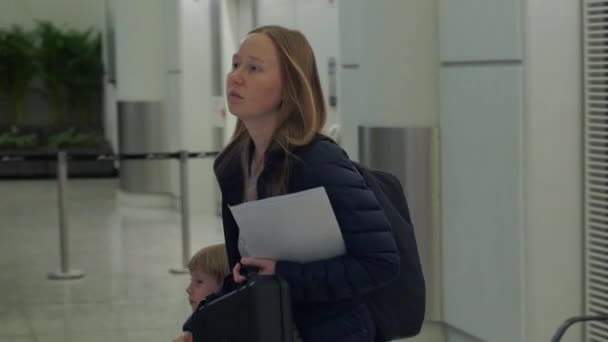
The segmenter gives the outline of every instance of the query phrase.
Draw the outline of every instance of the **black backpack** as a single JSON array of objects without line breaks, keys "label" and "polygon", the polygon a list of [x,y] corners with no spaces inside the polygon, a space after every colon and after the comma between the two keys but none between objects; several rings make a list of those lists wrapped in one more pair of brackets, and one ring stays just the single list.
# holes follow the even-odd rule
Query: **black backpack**
[{"label": "black backpack", "polygon": [[391,225],[400,254],[400,273],[397,279],[386,286],[376,290],[366,296],[366,302],[372,314],[377,327],[377,341],[390,341],[394,339],[414,336],[419,333],[424,320],[426,296],[425,285],[411,218],[403,189],[399,180],[393,175],[384,171],[371,170],[356,163],[353,163],[377,198]]}]

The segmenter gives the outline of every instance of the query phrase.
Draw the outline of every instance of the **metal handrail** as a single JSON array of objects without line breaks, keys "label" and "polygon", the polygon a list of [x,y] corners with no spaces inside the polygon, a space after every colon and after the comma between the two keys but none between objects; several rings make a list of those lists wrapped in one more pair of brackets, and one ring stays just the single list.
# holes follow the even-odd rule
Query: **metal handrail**
[{"label": "metal handrail", "polygon": [[608,321],[608,315],[598,315],[594,316],[588,315],[583,316],[579,316],[570,318],[560,325],[558,329],[555,334],[551,340],[551,342],[559,342],[569,327],[577,323],[583,322],[594,321]]}]

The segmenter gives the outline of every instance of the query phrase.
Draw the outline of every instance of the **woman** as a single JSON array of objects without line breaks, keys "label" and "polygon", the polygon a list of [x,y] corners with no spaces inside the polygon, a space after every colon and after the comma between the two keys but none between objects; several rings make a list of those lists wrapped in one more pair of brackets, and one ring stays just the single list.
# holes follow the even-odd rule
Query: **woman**
[{"label": "woman", "polygon": [[[289,282],[292,299],[294,320],[304,342],[321,342],[374,341],[375,325],[363,297],[367,293],[393,280],[399,273],[399,255],[389,223],[372,192],[368,188],[344,151],[334,142],[320,134],[326,116],[322,91],[313,51],[307,40],[300,32],[276,26],[265,26],[251,31],[242,42],[238,51],[233,57],[233,68],[226,78],[229,110],[239,119],[231,142],[218,157],[214,167],[223,195],[223,219],[226,247],[234,279],[238,283],[245,280],[241,273],[242,266],[256,267],[262,275],[277,275]],[[303,264],[288,261],[263,259],[247,254],[245,241],[239,241],[239,229],[227,206],[244,202],[321,187],[325,187],[344,238],[347,253],[340,257]]]}]

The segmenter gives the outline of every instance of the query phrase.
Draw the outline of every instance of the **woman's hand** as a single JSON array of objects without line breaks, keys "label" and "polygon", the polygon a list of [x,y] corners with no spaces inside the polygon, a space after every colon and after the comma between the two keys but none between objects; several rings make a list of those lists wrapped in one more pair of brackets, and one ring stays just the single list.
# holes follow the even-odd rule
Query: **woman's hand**
[{"label": "woman's hand", "polygon": [[241,259],[240,263],[237,263],[233,269],[233,278],[236,283],[242,283],[247,279],[241,273],[241,268],[244,266],[254,267],[258,269],[258,275],[275,275],[276,260],[257,258],[245,257]]},{"label": "woman's hand", "polygon": [[242,276],[240,272],[242,267],[240,262],[237,262],[234,268],[233,269],[233,278],[235,282],[235,283],[239,284],[245,281],[247,279],[243,276]]},{"label": "woman's hand", "polygon": [[240,262],[243,266],[247,266],[254,267],[258,269],[258,275],[274,275],[275,273],[276,262],[275,260],[259,258],[243,257]]},{"label": "woman's hand", "polygon": [[173,342],[192,342],[192,334],[191,336],[190,332],[184,332],[183,334],[173,340]]}]

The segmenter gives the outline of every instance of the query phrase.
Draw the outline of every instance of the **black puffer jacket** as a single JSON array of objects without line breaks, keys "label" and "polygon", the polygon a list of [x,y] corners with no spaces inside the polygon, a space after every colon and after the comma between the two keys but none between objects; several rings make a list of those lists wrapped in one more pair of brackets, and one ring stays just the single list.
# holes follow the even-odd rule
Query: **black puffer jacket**
[{"label": "black puffer jacket", "polygon": [[[319,135],[306,146],[295,148],[288,157],[280,149],[271,147],[267,153],[265,168],[258,180],[258,198],[268,197],[273,172],[281,168],[284,158],[291,158],[292,164],[288,194],[318,187],[325,188],[340,226],[346,246],[346,255],[330,259],[303,264],[278,260],[276,267],[276,274],[286,279],[290,286],[295,324],[302,330],[311,329],[322,321],[335,318],[354,309],[364,303],[362,296],[396,278],[399,271],[399,253],[389,223],[376,198],[343,150],[327,137]],[[218,177],[223,197],[223,221],[226,245],[231,269],[240,259],[238,244],[239,229],[227,206],[243,202],[243,177],[240,161],[235,158]]]}]

